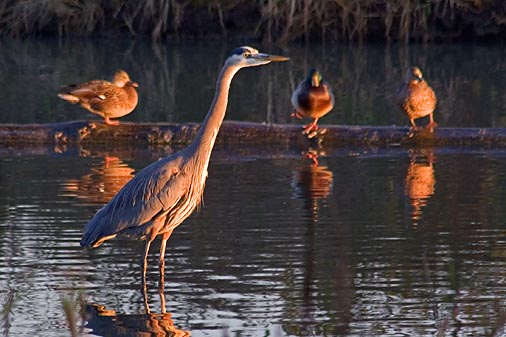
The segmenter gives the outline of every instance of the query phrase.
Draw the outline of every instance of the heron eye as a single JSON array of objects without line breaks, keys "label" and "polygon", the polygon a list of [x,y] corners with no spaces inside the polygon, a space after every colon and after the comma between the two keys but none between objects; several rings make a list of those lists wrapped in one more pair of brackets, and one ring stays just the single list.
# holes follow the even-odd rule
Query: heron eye
[{"label": "heron eye", "polygon": [[251,53],[247,52],[244,52],[243,55],[246,59],[247,58],[251,57]]}]

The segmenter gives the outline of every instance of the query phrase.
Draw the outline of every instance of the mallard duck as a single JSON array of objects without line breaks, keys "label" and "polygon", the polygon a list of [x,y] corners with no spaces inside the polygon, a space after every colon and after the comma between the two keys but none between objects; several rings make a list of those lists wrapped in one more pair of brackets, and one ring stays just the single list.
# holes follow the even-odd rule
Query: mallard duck
[{"label": "mallard duck", "polygon": [[291,98],[291,102],[296,111],[291,116],[301,119],[304,117],[314,118],[313,123],[304,126],[304,133],[309,134],[310,132],[318,129],[317,123],[318,119],[326,115],[334,106],[334,98],[329,84],[325,81],[323,81],[320,72],[313,68],[309,72],[307,78],[299,84],[293,93]]},{"label": "mallard duck", "polygon": [[429,115],[430,119],[428,126],[430,130],[433,130],[437,125],[434,120],[433,115],[436,105],[437,99],[433,90],[424,79],[421,70],[417,67],[410,67],[407,73],[404,81],[400,88],[398,89],[396,97],[398,106],[409,118],[413,129],[419,129],[414,120]]},{"label": "mallard duck", "polygon": [[129,76],[124,70],[119,70],[114,75],[113,82],[102,80],[94,80],[78,85],[72,85],[65,87],[64,92],[58,94],[59,97],[74,104],[79,104],[87,110],[104,118],[105,125],[118,125],[120,121],[112,120],[110,118],[117,118],[125,116],[134,110],[138,102],[138,95],[136,89],[138,84],[131,81]]}]

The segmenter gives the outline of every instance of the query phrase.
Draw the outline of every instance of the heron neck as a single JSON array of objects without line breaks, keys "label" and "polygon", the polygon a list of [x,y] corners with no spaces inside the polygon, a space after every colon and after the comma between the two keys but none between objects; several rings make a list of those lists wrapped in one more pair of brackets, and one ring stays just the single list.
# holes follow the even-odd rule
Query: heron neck
[{"label": "heron neck", "polygon": [[206,116],[192,145],[196,148],[194,152],[197,156],[204,155],[209,157],[225,115],[227,107],[229,90],[232,79],[239,68],[233,66],[225,65],[219,75],[217,82],[215,95],[210,108]]}]

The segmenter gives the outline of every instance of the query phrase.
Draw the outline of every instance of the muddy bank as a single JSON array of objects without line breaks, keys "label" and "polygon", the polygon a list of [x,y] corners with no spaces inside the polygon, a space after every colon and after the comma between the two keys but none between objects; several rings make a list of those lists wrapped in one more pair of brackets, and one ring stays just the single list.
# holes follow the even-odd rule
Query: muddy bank
[{"label": "muddy bank", "polygon": [[[387,147],[395,146],[418,147],[436,146],[441,147],[453,147],[472,146],[492,148],[506,148],[506,128],[439,128],[433,133],[426,131],[411,133],[407,127],[383,126],[352,126],[322,125],[318,135],[311,139],[304,135],[300,125],[270,125],[258,123],[225,121],[216,142],[218,147],[236,148],[253,146],[263,148],[276,147],[295,148],[311,146],[321,146],[327,149],[354,146],[364,146]],[[195,123],[181,124],[159,123],[125,123],[112,127],[96,121],[75,121],[66,123],[44,124],[20,124],[0,125],[0,147],[7,148],[46,146],[61,148],[76,146],[90,146],[106,148],[115,148],[133,146],[170,146],[181,147],[191,143],[198,131],[200,125]]]}]

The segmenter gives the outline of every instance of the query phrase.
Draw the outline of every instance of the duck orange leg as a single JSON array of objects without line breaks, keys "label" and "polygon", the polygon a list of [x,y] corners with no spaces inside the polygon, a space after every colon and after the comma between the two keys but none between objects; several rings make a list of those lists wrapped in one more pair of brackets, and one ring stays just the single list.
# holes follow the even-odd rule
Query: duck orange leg
[{"label": "duck orange leg", "polygon": [[433,116],[433,112],[429,114],[430,121],[428,125],[428,127],[430,131],[431,132],[435,131],[434,130],[438,125],[434,120]]},{"label": "duck orange leg", "polygon": [[410,131],[420,131],[421,127],[416,125],[414,119],[410,119],[411,125],[412,125],[410,129]]},{"label": "duck orange leg", "polygon": [[318,126],[317,124],[318,118],[315,118],[313,122],[312,123],[305,126],[304,127],[304,131],[306,134],[314,130],[318,130]]},{"label": "duck orange leg", "polygon": [[119,121],[115,120],[111,120],[109,117],[105,117],[104,120],[105,124],[107,125],[114,126],[119,125]]},{"label": "duck orange leg", "polygon": [[318,155],[312,152],[308,152],[304,153],[304,155],[305,157],[311,159],[313,162],[313,166],[316,167],[319,165],[318,159]]},{"label": "duck orange leg", "polygon": [[291,117],[298,118],[296,119],[301,119],[303,118],[303,114],[296,110],[291,114]]}]

